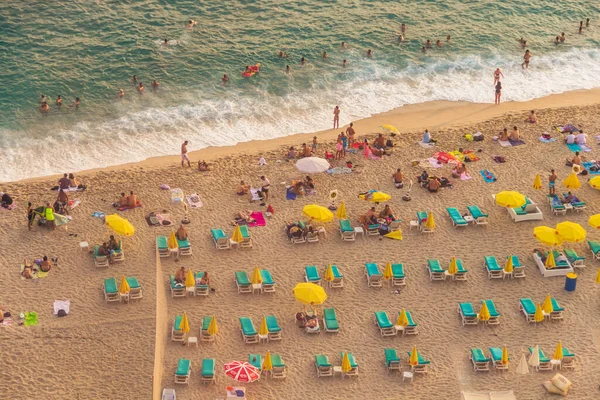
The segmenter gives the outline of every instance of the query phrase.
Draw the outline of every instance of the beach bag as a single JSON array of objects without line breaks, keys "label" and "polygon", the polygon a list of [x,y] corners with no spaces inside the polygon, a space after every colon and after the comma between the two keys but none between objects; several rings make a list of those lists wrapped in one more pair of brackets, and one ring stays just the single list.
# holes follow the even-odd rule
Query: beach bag
[{"label": "beach bag", "polygon": [[473,134],[473,141],[478,142],[483,141],[484,139],[484,135],[480,132],[476,132],[478,133]]},{"label": "beach bag", "polygon": [[62,317],[67,316],[67,314],[65,310],[61,309],[59,311],[58,309],[57,315],[58,317]]},{"label": "beach bag", "polygon": [[388,139],[386,142],[386,147],[393,147],[393,141],[392,143],[391,139]]},{"label": "beach bag", "polygon": [[588,175],[588,171],[585,169],[581,171],[580,174],[581,175],[585,176]]}]

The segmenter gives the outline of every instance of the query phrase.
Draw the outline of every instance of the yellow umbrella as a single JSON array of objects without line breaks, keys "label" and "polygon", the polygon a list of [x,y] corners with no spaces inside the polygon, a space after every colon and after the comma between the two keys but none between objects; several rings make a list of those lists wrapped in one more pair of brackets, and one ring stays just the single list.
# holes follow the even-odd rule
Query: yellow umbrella
[{"label": "yellow umbrella", "polygon": [[377,191],[370,191],[366,194],[363,194],[359,195],[359,198],[370,202],[378,203],[385,202],[391,199],[391,195],[388,194],[383,192]]},{"label": "yellow umbrella", "polygon": [[405,309],[402,309],[398,316],[397,320],[395,325],[400,326],[407,326],[408,324],[408,319],[407,314]]},{"label": "yellow umbrella", "polygon": [[393,231],[384,235],[385,237],[397,240],[402,240],[403,238],[403,236],[401,230],[396,230],[394,231]]},{"label": "yellow umbrella", "polygon": [[488,307],[486,302],[485,301],[483,302],[478,315],[478,319],[482,321],[489,321],[489,320],[491,317]]},{"label": "yellow umbrella", "polygon": [[388,124],[380,126],[382,129],[391,133],[399,134],[399,132],[397,128],[391,125]]},{"label": "yellow umbrella", "polygon": [[269,332],[266,319],[266,315],[262,320],[258,333],[262,336],[267,336]]},{"label": "yellow umbrella", "polygon": [[454,275],[459,272],[458,271],[457,262],[455,257],[452,257],[447,273],[451,275]]},{"label": "yellow umbrella", "polygon": [[318,305],[323,303],[327,299],[327,295],[322,287],[312,283],[298,283],[293,290],[294,295],[297,300],[305,304],[313,304]]},{"label": "yellow umbrella", "polygon": [[320,222],[331,222],[334,217],[333,213],[325,207],[314,204],[304,206],[303,213],[307,216],[313,220]]},{"label": "yellow umbrella", "polygon": [[183,315],[180,325],[180,330],[185,333],[189,333],[191,329],[190,328],[188,317],[186,312],[184,312]]},{"label": "yellow umbrella", "polygon": [[590,217],[588,221],[588,224],[596,229],[600,229],[600,214],[596,214],[591,216]]},{"label": "yellow umbrella", "polygon": [[549,251],[548,254],[548,256],[545,263],[545,267],[550,269],[556,267],[556,263],[553,251]]},{"label": "yellow umbrella", "polygon": [[348,218],[344,202],[342,202],[336,212],[335,216],[339,219],[346,219]]},{"label": "yellow umbrella", "polygon": [[178,247],[178,242],[176,236],[175,231],[172,231],[168,239],[168,248],[171,249],[177,249]]},{"label": "yellow umbrella", "polygon": [[256,265],[251,278],[251,284],[261,284],[262,282],[262,277],[259,269]]},{"label": "yellow umbrella", "polygon": [[262,370],[265,371],[272,371],[273,369],[271,354],[269,350],[267,350],[266,355],[263,362]]},{"label": "yellow umbrella", "polygon": [[571,242],[581,242],[585,240],[587,233],[584,228],[580,225],[576,223],[569,221],[564,221],[556,225],[556,229],[558,233],[564,241]]},{"label": "yellow umbrella", "polygon": [[542,183],[540,174],[538,173],[535,178],[534,180],[533,187],[536,190],[541,190],[542,186]]},{"label": "yellow umbrella", "polygon": [[123,274],[119,289],[119,293],[123,295],[125,295],[130,292],[130,287],[124,275]]},{"label": "yellow umbrella", "polygon": [[600,283],[600,267],[597,272],[596,278],[595,282],[598,283]]},{"label": "yellow umbrella", "polygon": [[430,229],[435,229],[435,224],[434,217],[432,211],[430,211],[427,216],[427,218],[424,224],[424,227]]},{"label": "yellow umbrella", "polygon": [[106,225],[116,233],[123,236],[131,236],[134,234],[135,230],[133,226],[127,219],[123,218],[116,214],[114,214],[105,216],[105,221]]},{"label": "yellow umbrella", "polygon": [[209,335],[213,336],[217,335],[218,332],[218,328],[216,318],[217,317],[213,316],[210,323],[208,328],[207,331]]},{"label": "yellow umbrella", "polygon": [[554,360],[562,360],[563,356],[563,352],[562,345],[561,341],[559,340],[556,347],[553,357]]},{"label": "yellow umbrella", "polygon": [[409,364],[413,366],[419,365],[418,364],[418,354],[416,345],[414,346],[409,358]]},{"label": "yellow umbrella", "polygon": [[509,359],[507,347],[505,345],[502,350],[501,364],[507,365],[509,363]]},{"label": "yellow umbrella", "polygon": [[392,279],[393,275],[392,266],[391,262],[387,262],[386,266],[383,273],[383,278],[386,280]]},{"label": "yellow umbrella", "polygon": [[325,274],[323,279],[327,281],[333,281],[335,278],[331,264],[330,263],[327,267]]},{"label": "yellow umbrella", "polygon": [[597,176],[589,180],[589,182],[588,182],[592,188],[600,190],[600,176]]},{"label": "yellow umbrella", "polygon": [[504,271],[507,273],[512,273],[514,269],[512,255],[509,255],[504,267]]},{"label": "yellow umbrella", "polygon": [[563,240],[556,229],[551,227],[543,226],[539,226],[534,228],[533,232],[534,236],[539,242],[550,246],[554,246],[561,245]]},{"label": "yellow umbrella", "polygon": [[242,234],[241,229],[239,225],[236,225],[232,235],[231,240],[237,243],[241,243],[244,239]]},{"label": "yellow umbrella", "polygon": [[513,191],[503,191],[495,195],[496,204],[503,207],[514,208],[522,206],[526,204],[526,198],[523,194]]},{"label": "yellow umbrella", "polygon": [[548,294],[544,301],[542,305],[543,311],[547,314],[551,314],[549,313],[553,312],[553,307],[550,294]]},{"label": "yellow umbrella", "polygon": [[347,372],[351,371],[352,368],[349,357],[347,352],[344,352],[342,360],[342,363],[341,368],[343,373],[347,373]]},{"label": "yellow umbrella", "polygon": [[541,304],[538,303],[537,307],[536,305],[536,310],[534,316],[534,321],[537,322],[542,322],[544,319],[544,315],[543,313]]},{"label": "yellow umbrella", "polygon": [[563,182],[563,186],[564,186],[568,189],[577,189],[581,187],[581,184],[578,178],[576,173],[572,172]]},{"label": "yellow umbrella", "polygon": [[186,275],[185,283],[185,287],[188,288],[194,287],[195,285],[195,280],[194,275],[191,269],[188,269],[188,271]]}]

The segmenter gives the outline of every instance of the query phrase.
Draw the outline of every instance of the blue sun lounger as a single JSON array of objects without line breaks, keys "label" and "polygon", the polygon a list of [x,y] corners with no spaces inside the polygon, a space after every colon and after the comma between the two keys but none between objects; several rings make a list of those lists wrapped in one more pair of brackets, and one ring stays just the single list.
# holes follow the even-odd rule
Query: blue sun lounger
[{"label": "blue sun lounger", "polygon": [[[500,370],[508,370],[508,364],[503,364],[502,361],[502,348],[490,347],[489,349],[490,353],[490,357],[492,361],[493,365],[494,368]],[[509,359],[510,361],[510,356]]]},{"label": "blue sun lounger", "polygon": [[503,272],[503,268],[499,264],[494,256],[484,256],[484,267],[486,268],[488,275],[488,279],[502,279],[504,276]]},{"label": "blue sun lounger", "polygon": [[189,379],[191,372],[191,361],[187,359],[179,358],[178,364],[175,375],[175,384],[189,384]]},{"label": "blue sun lounger", "polygon": [[317,269],[316,266],[306,266],[305,268],[305,272],[304,276],[305,282],[315,283],[313,284],[321,285],[321,278]]},{"label": "blue sun lounger", "polygon": [[441,268],[441,266],[438,259],[428,259],[426,267],[427,268],[429,272],[430,280],[445,280],[446,278],[445,270]]},{"label": "blue sun lounger", "polygon": [[459,303],[457,311],[461,317],[462,325],[478,325],[478,317],[473,308],[472,304],[468,302]]},{"label": "blue sun lounger", "polygon": [[473,365],[475,371],[489,371],[489,364],[491,359],[485,356],[481,348],[470,348],[470,360],[472,361]]},{"label": "blue sun lounger", "polygon": [[400,363],[401,361],[397,353],[396,349],[389,348],[385,348],[384,350],[386,367],[390,371],[395,370],[400,371],[401,368]]},{"label": "blue sun lounger", "polygon": [[460,213],[457,208],[448,208],[446,209],[452,221],[454,227],[464,226],[468,226],[468,223],[463,217]]},{"label": "blue sun lounger", "polygon": [[365,275],[367,278],[368,287],[382,287],[382,275],[376,263],[365,263]]},{"label": "blue sun lounger", "polygon": [[380,331],[381,336],[397,336],[397,331],[392,323],[391,323],[387,314],[385,311],[376,311],[375,314],[375,322],[378,327]]}]

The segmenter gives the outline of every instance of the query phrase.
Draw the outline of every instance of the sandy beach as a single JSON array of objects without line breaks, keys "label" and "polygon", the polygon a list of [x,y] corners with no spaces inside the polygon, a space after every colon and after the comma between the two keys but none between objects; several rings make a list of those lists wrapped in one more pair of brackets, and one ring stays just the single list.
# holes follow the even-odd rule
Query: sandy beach
[{"label": "sandy beach", "polygon": [[[597,377],[600,372],[600,326],[594,317],[598,304],[595,264],[586,243],[564,244],[586,258],[574,292],[564,291],[565,277],[542,278],[531,257],[532,248],[544,247],[533,239],[533,227],[571,220],[587,228],[589,241],[600,237],[587,223],[589,216],[600,212],[594,191],[581,176],[582,187],[574,193],[588,205],[585,212],[554,216],[546,200],[548,170],[555,168],[561,183],[571,171],[563,161],[573,156],[554,127],[570,123],[586,131],[592,151],[583,154],[587,161],[599,158],[600,90],[588,90],[557,95],[522,103],[510,102],[500,105],[436,102],[404,107],[353,123],[359,139],[375,137],[381,124],[395,125],[401,133],[393,138],[393,153],[378,160],[366,160],[362,154],[348,154],[356,169],[352,174],[315,175],[317,194],[286,201],[285,186],[304,176],[284,157],[286,148],[308,142],[315,134],[307,133],[269,141],[244,143],[234,147],[205,149],[191,154],[192,161],[208,160],[211,170],[181,169],[178,156],[149,159],[144,162],[77,173],[88,190],[69,194],[82,203],[71,212],[73,221],[53,232],[37,226],[29,233],[25,213],[28,200],[36,206],[55,199],[56,176],[1,184],[0,190],[9,193],[17,204],[16,210],[0,212],[0,307],[13,314],[13,324],[0,327],[3,366],[0,370],[0,391],[12,399],[159,399],[163,388],[176,388],[178,400],[225,398],[225,386],[239,386],[222,372],[224,362],[248,359],[248,353],[280,353],[289,370],[286,380],[262,379],[246,385],[248,399],[393,399],[460,399],[462,391],[513,390],[517,399],[550,399],[541,384],[556,372],[516,373],[517,363],[529,346],[539,345],[550,358],[558,340],[576,354],[575,369],[560,371],[574,383],[570,395],[578,400],[599,398]],[[323,225],[328,233],[319,242],[292,245],[283,232],[286,221],[303,220],[302,207],[313,202],[327,207],[329,191],[337,189],[354,226],[370,206],[356,195],[373,188],[391,194],[390,208],[402,219],[403,241],[358,236],[354,243],[341,242],[337,220]],[[324,307],[336,308],[341,332],[308,335],[294,323],[294,315],[304,307],[293,298],[292,287],[303,280],[304,266],[316,265],[322,275],[327,264],[336,264],[344,276],[343,289],[329,289]],[[254,244],[252,249],[216,250],[209,229],[221,228],[230,236],[234,214],[242,210],[267,211],[234,191],[241,179],[257,187],[263,174],[272,181],[268,202],[276,211],[263,227],[250,228]],[[409,203],[400,200],[406,189],[396,190],[390,176],[399,168],[414,181],[423,168],[410,163],[431,157],[436,151],[452,151],[460,149],[473,150],[480,160],[466,164],[472,180],[452,179],[450,166],[427,168],[429,173],[448,177],[454,186],[434,194],[414,185]],[[93,212],[113,213],[112,203],[122,191],[135,191],[144,207],[118,213],[136,226],[135,236],[123,238],[126,260],[97,270],[90,253],[81,250],[79,242],[102,243],[112,233]],[[149,227],[144,218],[151,212],[170,214],[176,228],[185,214],[183,205],[171,203],[170,191],[160,189],[162,183],[200,197],[204,206],[189,211],[189,234],[194,255],[179,260],[156,257],[155,236],[170,234],[172,227]],[[210,273],[213,292],[207,297],[170,298],[168,279],[180,266]],[[203,316],[215,315],[220,327],[215,343],[189,347],[169,340],[174,317],[187,311],[193,336],[198,336]],[[505,190],[518,190],[539,205],[545,220],[515,223],[492,201],[492,194]],[[239,317],[250,316],[258,330],[263,315],[276,315],[284,334],[280,342],[244,345],[239,330]],[[431,363],[428,374],[403,383],[401,375],[385,370],[384,348],[397,348],[404,370],[408,370],[407,353],[415,346]],[[143,299],[129,304],[105,303],[101,288],[105,278],[136,275],[143,289]],[[528,324],[519,311],[519,298],[527,297],[541,303],[549,293],[566,309],[563,321]],[[477,303],[492,298],[501,314],[499,326],[462,326],[456,311],[459,302]],[[387,262],[404,264],[407,284],[398,294],[385,283],[382,288],[367,287],[364,263],[376,262],[382,270]],[[238,294],[233,281],[235,271],[251,272],[255,265],[270,270],[277,285],[275,294]],[[415,336],[382,337],[374,322],[374,311],[386,311],[392,319],[403,307],[411,312],[420,333]],[[469,357],[470,347],[498,347],[507,346],[511,359],[509,371],[474,372]],[[313,354],[326,354],[334,365],[341,365],[341,351],[353,352],[360,369],[358,378],[316,378]],[[489,280],[482,262],[487,254],[503,260],[508,254],[517,254],[525,265],[526,279]],[[468,271],[467,282],[430,282],[425,266],[427,259],[438,259],[446,269],[452,256],[459,257]],[[489,214],[489,226],[452,227],[445,207],[457,207],[463,214],[474,203]],[[46,278],[23,280],[19,273],[24,258],[34,259],[46,255],[60,259]],[[408,226],[418,211],[432,210],[436,220],[435,233],[426,237]],[[504,148],[491,139],[504,127],[519,126],[524,145]],[[189,386],[173,384],[178,358],[190,358],[193,370]],[[200,383],[201,359],[216,359],[216,385]],[[333,139],[340,130],[319,132],[319,156],[334,149]],[[26,328],[16,323],[20,312],[37,311],[40,324]],[[53,301],[69,299],[72,311],[64,319],[53,316]],[[426,127],[439,142],[435,148],[424,148],[417,144]],[[467,142],[463,135],[480,131],[486,136],[484,142]],[[544,186],[540,192],[531,187],[536,174],[541,173]],[[492,171],[498,180],[487,184],[478,171]],[[558,140],[546,144],[537,139],[546,131]],[[536,109],[537,125],[524,122],[531,109]],[[506,158],[504,165],[491,160],[496,154]],[[267,165],[259,167],[258,158],[265,157]]]}]

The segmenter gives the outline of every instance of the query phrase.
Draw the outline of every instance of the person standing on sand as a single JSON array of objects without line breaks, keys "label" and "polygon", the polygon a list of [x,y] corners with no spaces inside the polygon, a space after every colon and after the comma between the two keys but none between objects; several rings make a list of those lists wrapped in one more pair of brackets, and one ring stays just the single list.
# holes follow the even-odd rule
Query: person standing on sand
[{"label": "person standing on sand", "polygon": [[549,194],[550,196],[554,196],[556,195],[555,190],[555,183],[557,179],[557,176],[554,169],[551,169],[551,173],[548,179],[549,184],[548,182]]},{"label": "person standing on sand", "polygon": [[494,73],[494,85],[495,85],[500,81],[500,77],[504,78],[504,76],[499,67],[498,66]]},{"label": "person standing on sand", "polygon": [[270,183],[270,182],[268,178],[267,179],[264,175],[259,178],[262,180],[261,192],[262,191],[264,201],[267,201],[269,196],[268,191],[269,193]]},{"label": "person standing on sand", "polygon": [[496,105],[500,104],[501,98],[501,96],[502,86],[500,81],[499,80],[496,84],[495,89],[495,103]]},{"label": "person standing on sand", "polygon": [[526,51],[523,58],[524,58],[524,62],[522,63],[522,67],[523,69],[527,68],[528,70],[529,63],[531,58],[531,54],[529,50],[526,50]]},{"label": "person standing on sand", "polygon": [[346,134],[348,138],[348,143],[350,147],[353,146],[353,145],[355,141],[355,131],[353,127],[353,123],[351,122],[346,130]]},{"label": "person standing on sand", "polygon": [[182,144],[181,149],[181,160],[182,158],[181,164],[183,168],[185,166],[184,163],[186,160],[189,168],[191,165],[190,160],[187,154],[188,150],[187,149],[188,142],[187,140]]},{"label": "person standing on sand", "polygon": [[334,129],[339,128],[339,115],[341,110],[338,105],[336,105],[333,112],[334,116],[333,123],[334,123],[333,127]]}]

